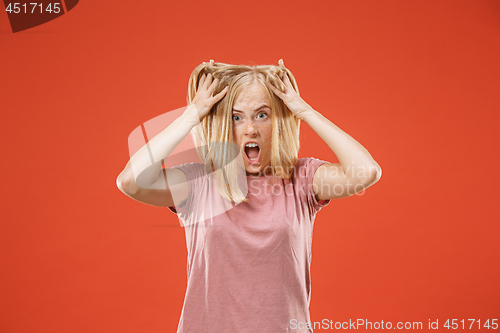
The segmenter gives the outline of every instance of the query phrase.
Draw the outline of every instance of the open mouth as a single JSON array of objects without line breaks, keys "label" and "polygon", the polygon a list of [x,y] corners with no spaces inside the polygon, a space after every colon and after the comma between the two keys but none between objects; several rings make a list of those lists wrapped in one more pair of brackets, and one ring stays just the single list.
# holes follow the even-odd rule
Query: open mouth
[{"label": "open mouth", "polygon": [[246,158],[247,158],[248,163],[253,164],[257,163],[259,162],[260,154],[260,148],[257,143],[253,142],[250,142],[246,144],[244,149]]}]

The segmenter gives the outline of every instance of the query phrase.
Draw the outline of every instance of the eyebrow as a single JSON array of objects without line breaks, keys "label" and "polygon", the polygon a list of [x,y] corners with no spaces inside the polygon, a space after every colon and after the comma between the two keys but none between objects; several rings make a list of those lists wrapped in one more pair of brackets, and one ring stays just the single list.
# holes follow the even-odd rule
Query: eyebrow
[{"label": "eyebrow", "polygon": [[[253,112],[257,112],[261,110],[266,108],[271,109],[269,106],[264,104],[265,105],[262,105]],[[243,113],[245,112],[235,109],[234,109],[231,111],[238,113]]]}]

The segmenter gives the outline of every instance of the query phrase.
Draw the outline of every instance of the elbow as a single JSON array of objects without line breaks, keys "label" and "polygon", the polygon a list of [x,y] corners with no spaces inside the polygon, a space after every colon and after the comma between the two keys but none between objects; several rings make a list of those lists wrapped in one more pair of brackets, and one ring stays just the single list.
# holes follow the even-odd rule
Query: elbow
[{"label": "elbow", "polygon": [[379,181],[382,175],[382,171],[381,167],[377,165],[372,174],[373,183],[375,183]]},{"label": "elbow", "polygon": [[129,178],[123,176],[123,173],[122,173],[117,177],[116,181],[116,185],[121,192],[127,195],[131,195],[131,188],[134,188],[131,185],[130,179],[127,179]]},{"label": "elbow", "polygon": [[374,165],[375,166],[370,167],[370,171],[367,176],[362,183],[365,189],[366,188],[367,188],[378,182],[382,175],[382,170],[378,164]]},{"label": "elbow", "polygon": [[128,162],[124,169],[119,173],[116,179],[116,186],[117,186],[119,190],[123,192],[124,181],[126,174],[126,172],[130,162]]},{"label": "elbow", "polygon": [[121,192],[125,193],[124,186],[124,181],[121,176],[121,173],[116,179],[116,185]]}]

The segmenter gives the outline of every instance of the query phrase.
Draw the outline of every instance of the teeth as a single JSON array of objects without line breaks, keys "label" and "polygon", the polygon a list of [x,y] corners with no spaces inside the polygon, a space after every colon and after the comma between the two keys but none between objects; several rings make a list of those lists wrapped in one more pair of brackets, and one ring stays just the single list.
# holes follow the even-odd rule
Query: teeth
[{"label": "teeth", "polygon": [[246,147],[257,147],[259,146],[255,143],[250,143],[246,144]]}]

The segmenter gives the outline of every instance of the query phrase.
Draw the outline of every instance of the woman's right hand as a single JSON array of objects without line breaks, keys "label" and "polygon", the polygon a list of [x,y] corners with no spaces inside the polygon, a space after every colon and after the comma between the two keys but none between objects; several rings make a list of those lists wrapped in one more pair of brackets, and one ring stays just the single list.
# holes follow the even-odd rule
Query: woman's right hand
[{"label": "woman's right hand", "polygon": [[219,78],[213,79],[212,74],[209,73],[208,75],[204,74],[200,79],[198,86],[198,89],[194,98],[191,105],[195,105],[199,117],[200,123],[210,111],[214,105],[224,97],[229,87],[227,86],[221,91],[218,94],[214,95],[213,94],[219,82]]}]

